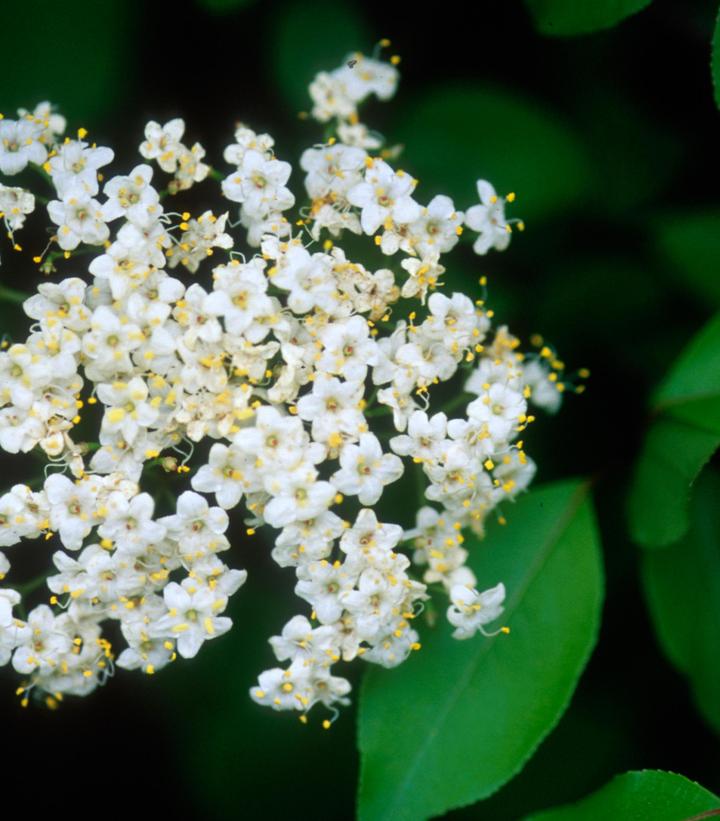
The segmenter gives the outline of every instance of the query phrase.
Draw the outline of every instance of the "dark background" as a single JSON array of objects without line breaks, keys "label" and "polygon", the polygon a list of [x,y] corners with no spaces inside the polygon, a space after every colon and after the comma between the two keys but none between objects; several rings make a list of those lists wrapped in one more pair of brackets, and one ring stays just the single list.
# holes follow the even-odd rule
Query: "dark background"
[{"label": "dark background", "polygon": [[[515,819],[529,811],[578,798],[626,769],[657,768],[679,772],[720,793],[720,745],[695,710],[686,684],[661,656],[646,616],[634,548],[625,534],[624,499],[631,466],[641,440],[649,394],[686,341],[720,305],[720,285],[711,284],[701,246],[690,269],[668,244],[668,223],[687,214],[720,215],[717,173],[719,134],[709,72],[709,45],[717,3],[661,0],[613,30],[568,40],[537,35],[522,2],[432,5],[422,11],[417,3],[250,2],[183,0],[174,3],[96,2],[30,0],[23,4],[2,4],[0,110],[13,117],[15,107],[51,98],[69,116],[69,134],[81,125],[116,151],[115,170],[132,168],[146,120],[185,117],[187,144],[199,139],[218,168],[237,119],[274,134],[279,157],[295,163],[300,149],[321,138],[321,127],[296,117],[308,102],[302,91],[317,70],[334,68],[352,48],[368,52],[382,36],[393,40],[390,52],[402,55],[400,91],[391,103],[369,105],[362,118],[407,147],[401,164],[421,179],[420,200],[447,188],[461,208],[473,203],[474,181],[482,175],[519,195],[511,213],[525,217],[528,229],[505,252],[480,259],[461,251],[450,275],[452,285],[473,291],[481,273],[490,277],[489,303],[521,338],[540,330],[572,368],[587,366],[593,373],[584,396],[570,396],[558,417],[539,421],[525,442],[539,465],[538,482],[573,475],[594,476],[607,571],[607,598],[600,642],[567,713],[523,773],[487,802],[449,814],[454,818]],[[267,640],[295,610],[291,576],[274,568],[261,541],[238,538],[232,564],[250,569],[250,578],[232,606],[235,629],[189,662],[181,662],[152,678],[124,672],[88,699],[68,699],[59,711],[19,707],[12,671],[0,671],[4,781],[32,815],[44,808],[121,818],[177,813],[183,818],[280,817],[344,819],[352,817],[358,764],[354,736],[355,704],[327,732],[255,706],[246,695],[258,672],[273,664]],[[40,278],[29,259],[2,247],[2,283],[30,291]],[[2,327],[20,338],[26,326],[16,307],[2,306]],[[16,482],[30,477],[20,460],[9,460],[5,471]],[[208,182],[193,195],[201,206],[215,191]]]}]

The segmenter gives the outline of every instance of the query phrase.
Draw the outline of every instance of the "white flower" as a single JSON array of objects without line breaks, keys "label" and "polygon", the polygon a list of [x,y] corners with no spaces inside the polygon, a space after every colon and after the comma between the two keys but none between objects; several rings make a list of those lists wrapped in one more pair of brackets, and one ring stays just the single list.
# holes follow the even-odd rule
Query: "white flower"
[{"label": "white flower", "polygon": [[349,118],[353,116],[356,110],[355,103],[350,97],[341,81],[334,76],[326,72],[320,72],[314,79],[309,88],[309,93],[314,104],[311,115],[320,122],[326,122],[334,117]]},{"label": "white flower", "polygon": [[383,491],[384,486],[398,480],[403,472],[402,461],[394,454],[384,454],[377,438],[372,433],[365,433],[360,436],[359,445],[345,444],[340,453],[340,468],[330,479],[339,491],[347,495],[357,495],[361,504],[370,505],[378,501]]},{"label": "white flower", "polygon": [[484,633],[483,626],[499,617],[503,610],[503,604],[505,597],[505,586],[501,583],[495,587],[481,593],[462,585],[454,585],[450,592],[450,598],[452,603],[447,612],[447,618],[456,629],[453,633],[453,638],[464,639],[473,637],[477,631]]},{"label": "white flower", "polygon": [[293,195],[285,186],[291,172],[291,167],[288,163],[272,159],[268,159],[260,152],[253,150],[246,151],[236,172],[230,175],[222,184],[223,192],[228,199],[243,204],[245,212],[258,218],[265,217],[272,212],[284,210],[293,206],[295,200]]},{"label": "white flower", "polygon": [[43,139],[51,141],[55,135],[61,135],[65,131],[67,119],[52,109],[56,108],[48,100],[37,104],[34,110],[30,112],[23,108],[18,109],[18,115],[28,120],[42,125],[43,129]]},{"label": "white flower", "polygon": [[118,550],[131,555],[139,555],[151,544],[159,543],[166,536],[166,528],[161,524],[153,520],[155,503],[152,497],[147,493],[138,494],[129,500],[121,492],[114,492],[109,495],[105,507],[103,523],[98,527],[98,534],[101,538],[110,540]]},{"label": "white flower", "polygon": [[105,221],[102,209],[99,203],[88,194],[71,189],[63,200],[54,200],[48,203],[47,210],[51,219],[58,227],[57,233],[59,246],[64,250],[74,250],[81,243],[92,245],[99,245],[106,241],[109,235],[109,229]]},{"label": "white flower", "polygon": [[373,150],[381,147],[383,143],[383,138],[376,133],[371,132],[365,124],[359,122],[354,124],[347,122],[338,122],[337,129],[338,136],[341,142],[349,146],[353,146],[369,150]]},{"label": "white flower", "polygon": [[360,316],[354,316],[346,320],[340,320],[326,326],[318,336],[324,349],[315,367],[327,373],[340,375],[350,381],[360,381],[365,379],[368,365],[374,365],[378,360],[377,344],[370,338],[367,320]]},{"label": "white flower", "polygon": [[0,216],[4,219],[9,231],[16,231],[23,227],[26,216],[34,211],[35,205],[35,198],[30,192],[18,187],[8,187],[0,184]]},{"label": "white flower", "polygon": [[468,209],[465,215],[465,224],[472,230],[479,234],[473,246],[475,253],[482,255],[492,248],[499,250],[504,250],[508,247],[511,237],[511,228],[505,218],[504,209],[505,199],[498,197],[492,185],[484,180],[477,180],[477,187],[478,193],[481,203]]},{"label": "white flower", "polygon": [[372,648],[362,655],[362,659],[367,662],[378,664],[386,668],[393,668],[404,662],[413,650],[419,649],[419,635],[414,629],[410,628],[407,619],[399,618],[390,626],[386,634],[376,641]]},{"label": "white flower", "polygon": [[356,554],[362,556],[362,561],[368,566],[374,565],[378,566],[386,563],[386,559],[392,555],[396,559],[407,560],[402,554],[393,554],[392,549],[398,544],[403,534],[402,528],[398,525],[379,522],[373,510],[364,508],[359,513],[352,527],[344,531],[340,540],[340,549],[349,556]]},{"label": "white flower", "polygon": [[390,441],[390,446],[394,452],[404,457],[410,455],[417,461],[436,461],[442,458],[447,432],[447,416],[443,413],[439,413],[429,418],[424,411],[414,411],[409,419],[407,435],[393,437]]},{"label": "white flower", "polygon": [[211,508],[203,497],[191,491],[186,491],[177,498],[176,514],[161,518],[158,523],[167,528],[168,535],[177,541],[184,555],[203,554],[208,550],[215,552],[226,549],[229,545],[224,535],[229,523],[227,512],[217,507]]},{"label": "white flower", "polygon": [[[11,492],[0,495],[0,546],[5,547],[11,546],[17,544],[21,539],[23,534],[25,518],[25,506],[22,500],[16,495]],[[3,575],[8,571],[4,570]]]},{"label": "white flower", "polygon": [[318,620],[322,624],[332,624],[338,621],[344,609],[340,599],[342,593],[352,589],[357,579],[357,573],[354,569],[344,565],[339,562],[331,563],[325,560],[302,566],[298,569],[298,576],[299,580],[295,588],[296,594],[307,601],[312,605]]},{"label": "white flower", "polygon": [[211,316],[223,316],[226,331],[234,336],[245,335],[248,340],[254,343],[260,342],[267,334],[269,329],[259,321],[263,317],[271,315],[274,309],[274,304],[266,294],[268,281],[263,271],[265,265],[264,260],[258,258],[243,266],[235,261],[227,265],[218,266],[213,270],[214,290],[204,301],[204,308]]},{"label": "white flower", "polygon": [[102,429],[112,435],[117,432],[121,433],[126,442],[132,443],[142,429],[152,426],[158,418],[159,413],[158,404],[148,400],[148,386],[142,378],[134,377],[128,382],[117,381],[111,384],[100,383],[97,388],[97,396],[107,407],[102,422]]},{"label": "white flower", "polygon": [[141,155],[147,159],[156,159],[160,168],[168,173],[175,173],[179,156],[183,150],[181,140],[186,126],[182,119],[178,118],[170,121],[163,126],[153,120],[147,123],[145,130],[146,140],[142,143],[139,149]]},{"label": "white flower", "polygon": [[96,522],[96,510],[95,488],[88,482],[75,483],[64,475],[56,473],[45,479],[44,487],[50,507],[50,524],[52,529],[57,531],[64,546],[71,550],[78,550]]},{"label": "white flower", "polygon": [[192,219],[181,225],[183,232],[181,240],[177,247],[171,249],[166,252],[171,269],[181,262],[191,273],[197,272],[200,262],[213,254],[213,248],[230,249],[233,244],[232,238],[225,230],[228,214],[226,213],[217,218],[209,209],[196,219]]},{"label": "white flower", "polygon": [[332,275],[332,259],[324,254],[310,255],[303,246],[292,245],[280,260],[272,280],[274,285],[290,292],[287,299],[287,304],[295,314],[304,314],[317,306],[329,313],[333,313],[337,300],[337,295],[334,277]]},{"label": "white flower", "polygon": [[273,497],[264,508],[263,515],[267,523],[274,527],[282,528],[294,522],[314,519],[326,511],[332,503],[336,490],[334,485],[328,482],[317,480],[317,471],[310,467],[302,465],[289,473],[285,472],[268,476],[265,481],[265,488]]},{"label": "white flower", "polygon": [[39,320],[45,319],[49,321],[59,320],[63,327],[81,333],[89,329],[91,312],[84,303],[85,294],[87,285],[85,281],[77,277],[70,277],[57,283],[49,282],[43,282],[38,285],[37,292],[23,303],[23,309],[29,317]]},{"label": "white flower", "polygon": [[308,619],[303,616],[295,616],[286,623],[280,636],[273,636],[269,640],[278,661],[301,659],[308,662],[329,666],[339,659],[339,652],[335,630],[330,626],[321,626],[314,629]]},{"label": "white flower", "polygon": [[49,159],[47,165],[54,185],[59,197],[65,199],[73,194],[80,196],[95,196],[98,192],[98,169],[112,162],[115,153],[108,147],[89,147],[87,143],[79,140],[70,140],[65,142],[57,149],[57,153]]},{"label": "white flower", "polygon": [[192,579],[185,579],[181,585],[174,582],[169,583],[164,589],[163,596],[169,612],[154,623],[153,630],[157,635],[165,635],[176,639],[178,653],[185,658],[191,658],[195,656],[204,642],[224,634],[231,628],[233,622],[230,618],[217,615],[226,607],[227,597],[208,587],[198,587]]},{"label": "white flower", "polygon": [[332,551],[334,541],[343,533],[344,527],[343,520],[338,516],[330,511],[325,511],[316,517],[302,521],[294,522],[286,525],[276,539],[272,555],[273,559],[281,566],[296,566],[328,557]]},{"label": "white flower", "polygon": [[450,298],[441,293],[433,293],[428,300],[428,307],[431,314],[423,325],[423,332],[433,339],[441,340],[449,351],[454,354],[460,353],[464,349],[481,342],[484,338],[484,334],[487,327],[487,320],[478,316],[473,302],[466,295],[459,293],[453,293]]},{"label": "white flower", "polygon": [[379,390],[377,394],[377,402],[392,408],[393,418],[393,423],[396,429],[401,432],[406,430],[409,419],[418,406],[409,393],[405,391],[401,391],[391,387]]},{"label": "white flower", "polygon": [[364,391],[363,383],[359,381],[349,381],[343,382],[333,377],[326,376],[315,379],[312,392],[301,397],[297,402],[298,414],[301,419],[312,422],[312,435],[315,440],[336,448],[348,439],[354,441],[366,427],[365,417],[360,409]]},{"label": "white flower", "polygon": [[175,656],[175,643],[164,637],[152,637],[148,632],[148,626],[143,620],[125,621],[121,623],[122,634],[128,645],[118,657],[116,662],[119,667],[129,670],[142,669],[145,673],[152,674],[161,669],[171,662]]},{"label": "white flower", "polygon": [[10,402],[18,408],[30,409],[40,390],[52,380],[52,374],[48,362],[37,356],[25,345],[15,344],[6,351],[0,351],[0,397],[4,403]]},{"label": "white flower", "polygon": [[424,261],[428,257],[448,252],[457,244],[464,214],[456,211],[452,199],[443,195],[438,195],[424,208],[420,217],[409,226],[412,246]]},{"label": "white flower", "polygon": [[12,610],[19,602],[21,598],[16,591],[8,589],[0,589],[0,667],[6,665],[16,647],[27,643],[30,638],[31,628],[24,622],[13,616]]},{"label": "white flower", "polygon": [[406,595],[406,589],[395,576],[391,576],[372,568],[366,568],[360,575],[356,589],[344,592],[339,596],[343,606],[354,618],[358,637],[362,640],[372,643],[382,635],[388,622],[399,612]]},{"label": "white flower", "polygon": [[[50,244],[34,258],[44,274],[53,273],[56,259],[89,255],[72,277],[42,284],[22,305],[31,322],[27,338],[0,349],[0,448],[15,453],[40,449],[54,469],[37,492],[20,483],[0,495],[0,581],[11,571],[5,549],[26,553],[25,539],[60,538],[52,550],[51,605],[34,608],[25,622],[12,609],[27,604],[14,589],[0,588],[0,666],[9,662],[27,679],[19,690],[26,705],[29,693],[86,695],[110,678],[114,665],[151,674],[231,628],[225,609],[248,575],[227,565],[229,510],[237,507],[249,535],[263,526],[274,562],[295,569],[297,595],[310,606],[269,641],[285,667],[264,671],[250,694],[259,704],[306,713],[317,703],[332,709],[348,703],[349,681],[334,674],[334,664],[359,659],[393,668],[420,646],[412,623],[431,583],[451,593],[448,615],[458,638],[467,638],[502,612],[503,586],[479,594],[464,544],[466,527],[480,536],[490,512],[528,487],[536,468],[516,437],[528,425],[527,401],[553,408],[564,388],[563,368],[549,348],[527,358],[504,325],[488,338],[492,312],[463,294],[440,291],[446,259],[466,223],[479,232],[476,251],[506,246],[510,235],[503,204],[488,183],[477,184],[481,203],[464,214],[442,193],[423,207],[415,199],[416,180],[389,165],[401,151],[360,121],[359,105],[372,95],[387,100],[395,91],[399,74],[392,64],[354,53],[334,71],[317,75],[311,87],[314,117],[331,122],[336,137],[307,149],[300,159],[309,201],[291,218],[290,164],[276,156],[273,138],[240,124],[222,156],[234,169],[220,187],[238,207],[233,217],[211,205],[193,217],[171,198],[211,175],[202,144],[184,145],[184,121],[148,122],[140,154],[173,176],[156,191],[151,163],[120,171],[97,190],[114,152],[76,139],[58,140],[66,122],[45,103],[15,121],[0,121],[0,175],[40,163],[59,194],[48,206]],[[423,507],[410,531],[378,518],[372,506],[403,473],[402,457],[408,458],[425,497],[438,508]],[[36,203],[30,191],[0,185],[0,214],[11,241]],[[448,419],[437,405],[464,387],[472,400],[457,418]],[[212,266],[212,288],[167,274],[174,267],[200,272]],[[402,251],[399,266],[375,268],[382,257],[358,257],[362,243],[388,256]],[[155,516],[166,480],[176,489],[170,515]],[[403,298],[421,299],[420,320]],[[245,258],[241,239],[258,251]],[[458,384],[438,385],[458,374]]]},{"label": "white flower", "polygon": [[557,381],[552,381],[548,378],[550,374],[550,368],[537,359],[532,359],[522,364],[522,382],[531,389],[530,400],[533,405],[554,414],[559,408],[562,402],[562,393],[558,388]]},{"label": "white flower", "polygon": [[106,306],[100,306],[93,313],[91,321],[91,330],[83,336],[83,352],[90,361],[86,366],[86,372],[89,378],[96,380],[110,379],[119,374],[131,372],[133,368],[130,353],[141,345],[145,338],[140,328],[131,323],[122,321],[115,312]]},{"label": "white flower", "polygon": [[18,121],[6,119],[0,121],[0,173],[8,175],[14,175],[23,171],[29,162],[39,165],[43,164],[47,157],[47,149],[39,139],[42,133],[42,126],[33,121],[25,119]]},{"label": "white flower", "polygon": [[329,193],[344,197],[351,188],[362,181],[362,173],[367,155],[364,150],[340,144],[307,149],[301,157],[300,164],[301,168],[306,171],[305,185],[308,195],[314,199],[326,197]]},{"label": "white flower", "polygon": [[201,161],[206,153],[204,148],[198,143],[194,143],[190,150],[181,144],[177,161],[177,168],[174,179],[169,186],[170,191],[188,190],[194,183],[200,182],[206,178],[210,170],[209,166]]},{"label": "white flower", "polygon": [[421,216],[422,210],[419,204],[412,199],[411,194],[414,189],[416,182],[411,176],[402,171],[395,172],[385,161],[375,159],[365,173],[365,181],[355,185],[346,195],[350,203],[362,209],[361,224],[364,232],[369,235],[373,234],[383,225],[390,227],[395,224],[402,225],[412,223]]},{"label": "white flower", "polygon": [[467,409],[468,417],[472,420],[484,425],[492,440],[496,442],[506,440],[510,435],[513,429],[521,422],[524,417],[527,406],[526,401],[520,392],[496,382],[483,394],[469,404]]},{"label": "white flower", "polygon": [[58,665],[61,656],[69,652],[72,645],[71,639],[58,622],[60,617],[56,617],[47,605],[40,605],[30,612],[27,622],[27,630],[18,635],[17,648],[14,652],[12,660],[13,667],[22,674],[30,674],[37,670],[42,673],[49,673]]},{"label": "white flower", "polygon": [[252,469],[246,458],[238,448],[233,446],[228,447],[220,443],[216,443],[211,448],[207,465],[202,466],[192,478],[192,486],[194,490],[206,493],[215,493],[217,502],[220,507],[227,510],[235,507],[239,502],[243,494],[246,484],[246,474]]},{"label": "white flower", "polygon": [[142,164],[137,166],[126,176],[115,176],[106,183],[103,190],[108,199],[102,206],[105,220],[109,222],[122,216],[131,222],[144,224],[160,215],[159,194],[151,184],[153,169],[148,165]]},{"label": "white flower", "polygon": [[348,95],[353,101],[359,103],[372,93],[381,100],[388,100],[395,94],[399,77],[398,70],[390,63],[367,57],[360,53],[354,53],[332,74],[342,83]]}]

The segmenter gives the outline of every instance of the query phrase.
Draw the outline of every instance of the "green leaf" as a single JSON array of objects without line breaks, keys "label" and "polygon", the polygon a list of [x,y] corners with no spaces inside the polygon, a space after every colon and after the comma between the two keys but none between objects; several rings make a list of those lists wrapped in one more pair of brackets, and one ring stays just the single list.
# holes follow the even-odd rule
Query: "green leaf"
[{"label": "green leaf", "polygon": [[720,474],[708,467],[698,481],[691,505],[691,524],[685,538],[663,551],[646,551],[642,563],[642,577],[656,633],[665,652],[675,666],[689,678],[699,708],[716,731],[720,733],[720,657],[717,644],[720,631]]},{"label": "green leaf", "polygon": [[597,532],[587,484],[567,480],[532,491],[509,510],[507,527],[490,526],[486,541],[469,545],[480,589],[504,581],[508,594],[503,621],[513,629],[511,635],[460,641],[451,638],[451,628],[443,621],[422,636],[423,648],[397,670],[370,669],[362,687],[359,717],[359,745],[362,757],[359,803],[360,819],[403,821],[426,818],[489,796],[518,772],[563,713],[596,640],[600,614],[603,582]]},{"label": "green leaf", "polygon": [[604,787],[578,803],[531,815],[526,821],[609,821],[613,819],[620,821],[690,821],[691,816],[720,808],[720,799],[706,789],[682,776],[669,772],[647,771],[627,772],[616,777]]},{"label": "green leaf", "polygon": [[32,0],[32,2],[3,4],[3,21],[0,30],[0,49],[7,64],[12,66],[12,82],[5,82],[0,90],[0,111],[12,117],[18,107],[32,109],[39,101],[48,100],[58,105],[62,113],[79,125],[90,126],[99,117],[115,110],[122,94],[128,87],[139,61],[128,51],[128,44],[136,37],[133,4],[119,0],[107,0],[90,8],[83,3],[67,3],[59,15],[57,3],[50,0]]},{"label": "green leaf", "polygon": [[374,41],[357,6],[351,2],[335,3],[328,0],[321,0],[310,7],[304,2],[287,3],[277,14],[270,15],[275,46],[271,49],[272,66],[279,89],[287,101],[298,110],[307,110],[311,104],[308,92],[308,86],[318,72],[335,69],[349,53],[371,49]]},{"label": "green leaf", "polygon": [[718,107],[720,107],[720,12],[719,10],[712,40],[712,45],[711,68],[715,102]]},{"label": "green leaf", "polygon": [[623,20],[647,7],[652,0],[525,0],[533,17],[537,29],[543,34],[557,36],[570,36],[590,33],[614,26]]},{"label": "green leaf", "polygon": [[653,411],[655,418],[647,434],[636,468],[628,505],[630,530],[634,540],[645,547],[663,547],[680,539],[689,527],[688,504],[692,485],[703,467],[720,444],[720,315],[718,315],[693,339],[676,362],[655,395]]},{"label": "green leaf", "polygon": [[517,192],[517,202],[507,209],[508,215],[532,219],[547,218],[585,198],[591,177],[591,167],[583,146],[561,117],[547,108],[499,89],[449,85],[426,93],[406,107],[396,127],[388,136],[391,142],[399,142],[408,146],[401,159],[420,180],[419,196],[426,202],[433,194],[445,193],[454,197],[459,207],[464,208],[477,201],[476,179],[488,179],[501,194]]},{"label": "green leaf", "polygon": [[669,260],[672,271],[680,283],[704,302],[720,307],[720,210],[712,210],[692,213],[674,213],[665,215],[654,222],[654,235],[656,244],[661,254]]}]

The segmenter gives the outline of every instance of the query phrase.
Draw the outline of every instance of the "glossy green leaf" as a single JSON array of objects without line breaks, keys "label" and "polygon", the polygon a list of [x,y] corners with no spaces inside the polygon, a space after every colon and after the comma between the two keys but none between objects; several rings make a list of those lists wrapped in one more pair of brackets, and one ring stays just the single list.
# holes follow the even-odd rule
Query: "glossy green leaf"
[{"label": "glossy green leaf", "polygon": [[368,30],[362,14],[352,2],[335,3],[328,0],[321,0],[311,6],[304,2],[289,3],[271,17],[274,42],[270,55],[278,87],[289,104],[299,111],[309,109],[311,102],[308,92],[308,86],[318,72],[331,70],[338,66],[349,53],[360,50],[366,53],[373,48],[374,39]]},{"label": "glossy green leaf", "polygon": [[637,771],[619,775],[608,784],[580,802],[530,816],[526,821],[610,821],[615,818],[619,821],[689,821],[692,817],[708,811],[720,808],[720,799],[696,783],[680,775],[659,771]]},{"label": "glossy green leaf", "polygon": [[637,465],[629,499],[629,521],[633,540],[646,547],[663,547],[680,539],[688,528],[688,503],[692,485],[703,467],[720,444],[720,316],[716,316],[691,342],[676,362],[657,392],[653,404],[654,420],[647,434]]},{"label": "glossy green leaf", "polygon": [[712,45],[711,68],[715,102],[718,107],[720,107],[720,13],[719,11],[712,40]]},{"label": "glossy green leaf", "polygon": [[34,0],[26,3],[3,3],[0,31],[0,51],[6,64],[12,66],[12,79],[0,86],[0,111],[13,116],[18,107],[31,109],[40,101],[49,100],[78,125],[91,126],[97,118],[117,108],[121,93],[127,89],[139,62],[127,45],[132,41],[134,5],[120,0],[107,0],[90,8],[86,4],[75,3],[65,4],[59,14],[57,4],[48,0]]},{"label": "glossy green leaf", "polygon": [[423,202],[439,192],[454,196],[459,207],[465,208],[477,201],[476,179],[489,179],[500,193],[516,192],[518,200],[506,209],[509,216],[522,216],[525,220],[547,218],[585,197],[591,178],[590,164],[583,146],[569,126],[554,112],[501,89],[475,88],[464,85],[449,85],[426,93],[403,109],[401,118],[389,136],[390,141],[405,144],[401,162],[420,179]]},{"label": "glossy green leaf", "polygon": [[650,610],[657,635],[664,650],[675,666],[689,677],[698,706],[716,731],[720,732],[720,656],[718,652],[718,636],[720,632],[720,474],[708,467],[698,481],[691,505],[691,525],[683,539],[665,550],[646,552],[642,562],[642,575]]},{"label": "glossy green leaf", "polygon": [[669,214],[657,220],[654,225],[654,235],[659,252],[669,261],[671,270],[681,285],[705,302],[720,307],[720,210],[698,212]]},{"label": "glossy green leaf", "polygon": [[539,32],[547,35],[566,36],[585,34],[612,27],[650,5],[651,0],[525,0]]},{"label": "glossy green leaf", "polygon": [[482,589],[503,581],[508,592],[503,622],[513,630],[509,636],[456,641],[444,620],[422,634],[423,649],[396,670],[371,669],[365,678],[360,701],[359,742],[362,757],[359,803],[360,819],[403,821],[427,818],[488,796],[518,772],[563,713],[596,640],[602,599],[602,570],[595,522],[587,483],[560,482],[532,491],[508,511],[508,526],[490,526],[486,541],[470,543],[472,562]]}]

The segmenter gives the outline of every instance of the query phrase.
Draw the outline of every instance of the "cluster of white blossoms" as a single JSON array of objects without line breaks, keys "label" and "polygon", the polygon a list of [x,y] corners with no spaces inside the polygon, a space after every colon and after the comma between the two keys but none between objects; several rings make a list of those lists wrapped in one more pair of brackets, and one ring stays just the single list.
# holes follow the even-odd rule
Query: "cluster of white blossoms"
[{"label": "cluster of white blossoms", "polygon": [[[173,178],[158,189],[152,164],[139,164],[126,175],[107,175],[114,151],[86,141],[87,131],[62,140],[65,122],[46,105],[0,122],[0,175],[14,177],[29,167],[47,188],[42,197],[0,183],[0,207],[11,241],[40,201],[53,224],[49,247],[34,259],[45,275],[69,265],[74,275],[42,283],[22,305],[32,323],[28,338],[0,350],[0,447],[10,453],[37,451],[48,458],[44,482],[15,485],[0,496],[0,579],[14,580],[8,559],[26,539],[51,540],[53,569],[41,579],[0,588],[0,665],[9,664],[24,678],[18,690],[26,704],[32,691],[53,704],[65,694],[86,695],[119,667],[153,673],[179,657],[189,658],[232,626],[225,609],[248,575],[226,565],[228,511],[242,505],[248,535],[264,526],[276,563],[294,569],[303,609],[270,641],[280,666],[263,672],[249,694],[259,703],[305,716],[312,706],[345,704],[350,687],[335,665],[355,658],[392,668],[421,646],[413,623],[433,587],[444,597],[456,638],[469,639],[503,612],[504,586],[478,592],[463,541],[464,528],[481,535],[487,515],[528,487],[535,469],[517,436],[532,422],[528,402],[555,410],[565,387],[562,365],[547,346],[525,357],[506,327],[491,329],[492,312],[463,293],[443,293],[441,260],[470,228],[476,253],[507,247],[511,234],[504,203],[485,180],[477,183],[480,202],[462,213],[446,195],[422,204],[413,177],[387,163],[393,153],[358,120],[357,107],[367,96],[392,97],[399,77],[393,63],[355,55],[334,72],[320,74],[311,85],[314,118],[330,124],[336,136],[303,152],[306,197],[296,198],[287,187],[292,167],[275,156],[273,139],[240,124],[223,156],[232,169],[224,176],[204,165],[201,145],[183,146],[184,122],[148,123],[139,153]],[[219,179],[238,220],[208,210],[198,216],[166,210],[167,198],[210,176]],[[422,480],[422,495],[412,529],[378,519],[375,509],[387,487],[410,472],[408,498]],[[369,252],[387,267],[367,268],[335,244],[345,231],[371,238]],[[163,470],[190,482],[175,499]],[[252,255],[236,250],[238,224],[243,226]]]}]

